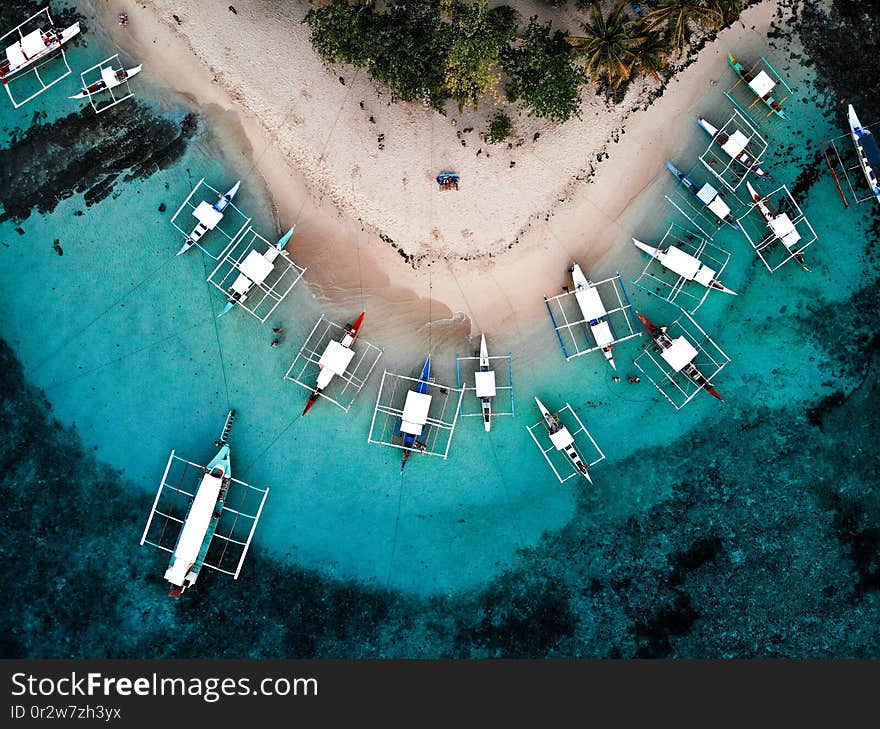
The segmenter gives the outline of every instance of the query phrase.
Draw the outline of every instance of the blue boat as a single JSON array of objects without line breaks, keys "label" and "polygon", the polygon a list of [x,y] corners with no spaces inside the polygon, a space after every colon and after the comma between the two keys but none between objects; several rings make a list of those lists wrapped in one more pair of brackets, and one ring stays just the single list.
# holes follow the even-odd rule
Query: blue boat
[{"label": "blue boat", "polygon": [[870,187],[877,200],[880,201],[880,180],[878,180],[878,171],[880,171],[880,149],[872,132],[861,124],[852,105],[848,106],[848,115],[851,134],[863,172]]},{"label": "blue boat", "polygon": [[430,398],[428,391],[430,372],[430,354],[424,364],[415,389],[408,392],[407,399],[401,418],[400,431],[402,438],[402,445],[404,449],[401,462],[401,472],[403,472],[412,450],[422,445],[416,438],[421,435],[427,419],[427,410],[430,404]]},{"label": "blue boat", "polygon": [[720,220],[736,230],[742,230],[740,225],[734,218],[729,207],[720,194],[712,185],[706,183],[701,187],[685,173],[668,161],[667,168],[683,185],[695,195],[702,205],[706,207]]}]

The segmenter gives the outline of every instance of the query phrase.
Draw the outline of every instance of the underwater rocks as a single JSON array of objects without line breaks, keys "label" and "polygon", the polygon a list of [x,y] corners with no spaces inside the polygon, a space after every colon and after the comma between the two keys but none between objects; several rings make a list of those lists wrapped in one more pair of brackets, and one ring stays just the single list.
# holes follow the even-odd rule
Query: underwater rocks
[{"label": "underwater rocks", "polygon": [[98,116],[88,107],[51,123],[32,126],[6,149],[0,149],[0,203],[5,211],[0,219],[24,220],[33,212],[50,213],[62,199],[83,193],[86,206],[93,205],[111,194],[116,185],[147,177],[171,165],[181,157],[196,126],[192,119],[183,125],[166,118],[156,116],[140,103],[127,103]]},{"label": "underwater rocks", "polygon": [[[0,580],[27,600],[5,600],[0,607],[0,658],[27,657],[248,657],[377,656],[381,647],[394,650],[396,626],[405,625],[418,608],[381,590],[363,589],[265,559],[256,549],[249,557],[245,574],[239,582],[207,572],[179,604],[169,600],[162,576],[167,557],[137,547],[137,538],[148,509],[151,496],[87,454],[75,433],[53,421],[47,400],[24,382],[22,369],[7,344],[0,339],[0,428],[5,446],[0,452],[0,493],[5,507],[0,512]],[[380,638],[385,630],[387,646]]]},{"label": "underwater rocks", "polygon": [[[5,32],[22,22],[48,5],[45,0],[4,0],[0,5],[0,32]],[[84,16],[74,8],[66,7],[50,7],[51,15],[57,27],[67,27],[76,22],[80,22],[82,30],[86,31],[86,27],[83,22]],[[77,45],[82,42],[83,34],[71,40],[72,44]]]},{"label": "underwater rocks", "polygon": [[835,0],[831,3],[817,0],[790,0],[797,16],[796,29],[810,58],[813,62],[826,91],[837,98],[839,107],[837,115],[842,128],[846,129],[846,104],[853,103],[862,119],[880,121],[880,56],[877,52],[877,39],[880,32],[880,3],[857,0]]}]

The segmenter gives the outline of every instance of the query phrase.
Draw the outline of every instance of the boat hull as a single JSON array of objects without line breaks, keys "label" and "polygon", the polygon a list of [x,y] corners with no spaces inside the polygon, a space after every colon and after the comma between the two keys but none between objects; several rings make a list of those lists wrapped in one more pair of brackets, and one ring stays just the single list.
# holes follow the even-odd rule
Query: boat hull
[{"label": "boat hull", "polygon": [[84,89],[79,93],[68,98],[75,100],[84,99],[112,89],[116,88],[140,73],[142,69],[142,64],[130,69],[126,69],[126,77],[112,84],[105,84],[103,81],[97,82],[86,89]]}]

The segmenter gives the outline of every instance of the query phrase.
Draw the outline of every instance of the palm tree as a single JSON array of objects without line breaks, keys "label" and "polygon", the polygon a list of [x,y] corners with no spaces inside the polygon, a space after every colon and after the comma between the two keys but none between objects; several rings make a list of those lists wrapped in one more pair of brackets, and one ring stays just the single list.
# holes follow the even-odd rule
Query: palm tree
[{"label": "palm tree", "polygon": [[732,4],[729,0],[660,0],[657,7],[646,15],[646,21],[651,28],[665,27],[666,36],[670,46],[680,53],[685,47],[690,38],[692,24],[707,28],[716,29],[723,26],[725,19],[725,12],[720,6],[728,7]]},{"label": "palm tree", "polygon": [[739,16],[745,3],[744,0],[709,0],[708,4],[722,14],[722,24],[726,26],[734,22]]},{"label": "palm tree", "polygon": [[633,50],[636,58],[635,70],[644,74],[649,74],[660,82],[659,72],[668,66],[668,57],[669,47],[666,41],[660,33],[650,30],[645,30],[642,35],[643,41]]},{"label": "palm tree", "polygon": [[644,36],[635,22],[625,12],[625,2],[619,1],[605,17],[600,8],[593,5],[588,22],[581,23],[585,35],[565,38],[572,47],[573,53],[585,59],[584,71],[593,82],[604,76],[612,88],[617,88],[631,77],[634,68],[638,61],[637,49],[644,40]]}]

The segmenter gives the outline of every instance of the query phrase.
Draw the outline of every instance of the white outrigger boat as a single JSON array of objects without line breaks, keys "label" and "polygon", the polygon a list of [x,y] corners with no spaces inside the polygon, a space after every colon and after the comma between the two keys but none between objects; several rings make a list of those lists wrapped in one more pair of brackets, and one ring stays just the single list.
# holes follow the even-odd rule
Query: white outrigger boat
[{"label": "white outrigger boat", "polygon": [[592,484],[592,480],[587,466],[581,457],[574,444],[574,438],[566,426],[562,424],[559,418],[548,410],[536,395],[535,401],[538,408],[548,429],[550,439],[555,449],[564,453],[576,471]]},{"label": "white outrigger boat", "polygon": [[141,72],[143,65],[138,65],[128,69],[121,69],[115,70],[108,67],[101,67],[99,80],[82,89],[79,93],[68,98],[76,100],[88,98],[94,95],[102,92],[109,91],[123,84]]},{"label": "white outrigger boat", "polygon": [[[164,577],[170,584],[169,596],[176,599],[195,583],[204,566],[238,578],[269,490],[251,486],[232,477],[230,447],[227,441],[236,412],[232,409],[228,414],[220,438],[213,444],[219,451],[205,467],[183,459],[172,450],[140,542],[172,554]],[[195,490],[188,485],[193,477],[191,469],[197,470]],[[223,548],[210,549],[215,539],[223,542]],[[170,476],[173,467],[178,468],[182,463],[183,471]],[[186,505],[182,518],[180,508],[181,500]],[[231,496],[231,489],[236,489],[236,497]],[[232,508],[226,504],[231,500],[235,501]],[[246,533],[237,531],[239,525]],[[222,519],[225,525],[218,529]],[[172,542],[176,528],[176,539]]]},{"label": "white outrigger boat", "polygon": [[481,339],[479,363],[479,369],[475,374],[476,395],[480,398],[482,416],[485,432],[491,432],[492,406],[492,398],[496,395],[495,374],[490,368],[490,361],[485,334],[481,334]]},{"label": "white outrigger boat", "polygon": [[862,125],[851,103],[848,107],[848,117],[851,135],[859,160],[860,165],[872,192],[878,201],[880,201],[880,180],[877,179],[880,172],[880,149],[872,132]]},{"label": "white outrigger boat", "polygon": [[262,284],[273,270],[275,261],[279,255],[286,255],[285,248],[295,230],[295,224],[274,245],[270,245],[264,253],[252,249],[239,265],[240,272],[228,290],[227,303],[218,315],[218,319],[229,312],[237,305],[246,301],[252,289]]},{"label": "white outrigger boat", "polygon": [[661,357],[674,372],[680,372],[691,380],[694,384],[710,393],[714,397],[723,402],[723,399],[710,381],[693,362],[699,353],[698,349],[684,336],[672,337],[668,332],[668,326],[656,326],[641,313],[638,313],[639,318],[649,335],[660,352]]},{"label": "white outrigger boat", "polygon": [[169,596],[178,600],[186,589],[194,584],[198,576],[209,545],[216,529],[223,506],[231,476],[230,446],[223,442],[218,452],[205,468],[181,530],[164,577],[170,584]]},{"label": "white outrigger boat", "polygon": [[690,177],[684,172],[680,170],[671,162],[667,160],[667,168],[679,181],[686,188],[696,197],[701,204],[707,208],[722,222],[737,230],[741,230],[740,225],[734,218],[729,207],[719,192],[711,184],[706,183],[701,187]]},{"label": "white outrigger boat", "polygon": [[[67,72],[48,84],[44,83],[37,72],[37,68],[56,53],[64,54],[63,46],[80,33],[80,26],[77,22],[62,30],[58,30],[54,25],[47,7],[35,14],[0,38],[0,46],[11,37],[17,37],[16,41],[5,47],[5,58],[0,61],[0,81],[4,86],[13,105],[17,108],[31,100],[66,76],[71,72],[66,60]],[[9,84],[32,70],[35,74],[42,89],[20,102],[14,100]],[[48,30],[37,28],[25,34],[22,29],[44,13],[49,24]]]},{"label": "white outrigger boat", "polygon": [[731,135],[723,132],[709,122],[704,117],[698,116],[698,125],[712,137],[729,157],[738,163],[748,171],[761,178],[770,178],[769,174],[761,168],[759,161],[749,153],[747,147],[749,140],[740,130],[734,130]]},{"label": "white outrigger boat", "polygon": [[575,297],[586,322],[597,345],[602,351],[609,365],[616,370],[613,354],[615,338],[607,318],[608,313],[596,287],[586,277],[578,264],[574,263],[570,270],[575,288]]},{"label": "white outrigger boat", "polygon": [[688,281],[693,281],[705,287],[733,295],[738,295],[735,291],[729,289],[716,279],[717,271],[703,264],[700,259],[670,244],[665,251],[648,245],[632,237],[633,244],[638,248],[649,255],[666,268]]},{"label": "white outrigger boat", "polygon": [[198,221],[176,255],[181,255],[197,244],[207,232],[214,229],[223,218],[223,213],[230,204],[239,190],[241,181],[237,181],[234,186],[225,193],[220,195],[217,201],[211,204],[203,200],[194,210],[192,214]]},{"label": "white outrigger boat", "polygon": [[357,337],[365,317],[365,312],[361,312],[354,324],[347,327],[346,332],[340,341],[330,340],[318,363],[319,370],[316,385],[302,413],[304,417],[318,399],[323,391],[336,375],[344,376],[354,356],[352,345]]},{"label": "white outrigger boat", "polygon": [[746,182],[747,189],[750,196],[773,236],[781,242],[804,271],[809,271],[803,253],[797,249],[797,245],[801,240],[802,236],[788,214],[784,213],[774,213],[764,199],[754,188],[751,184]]}]

